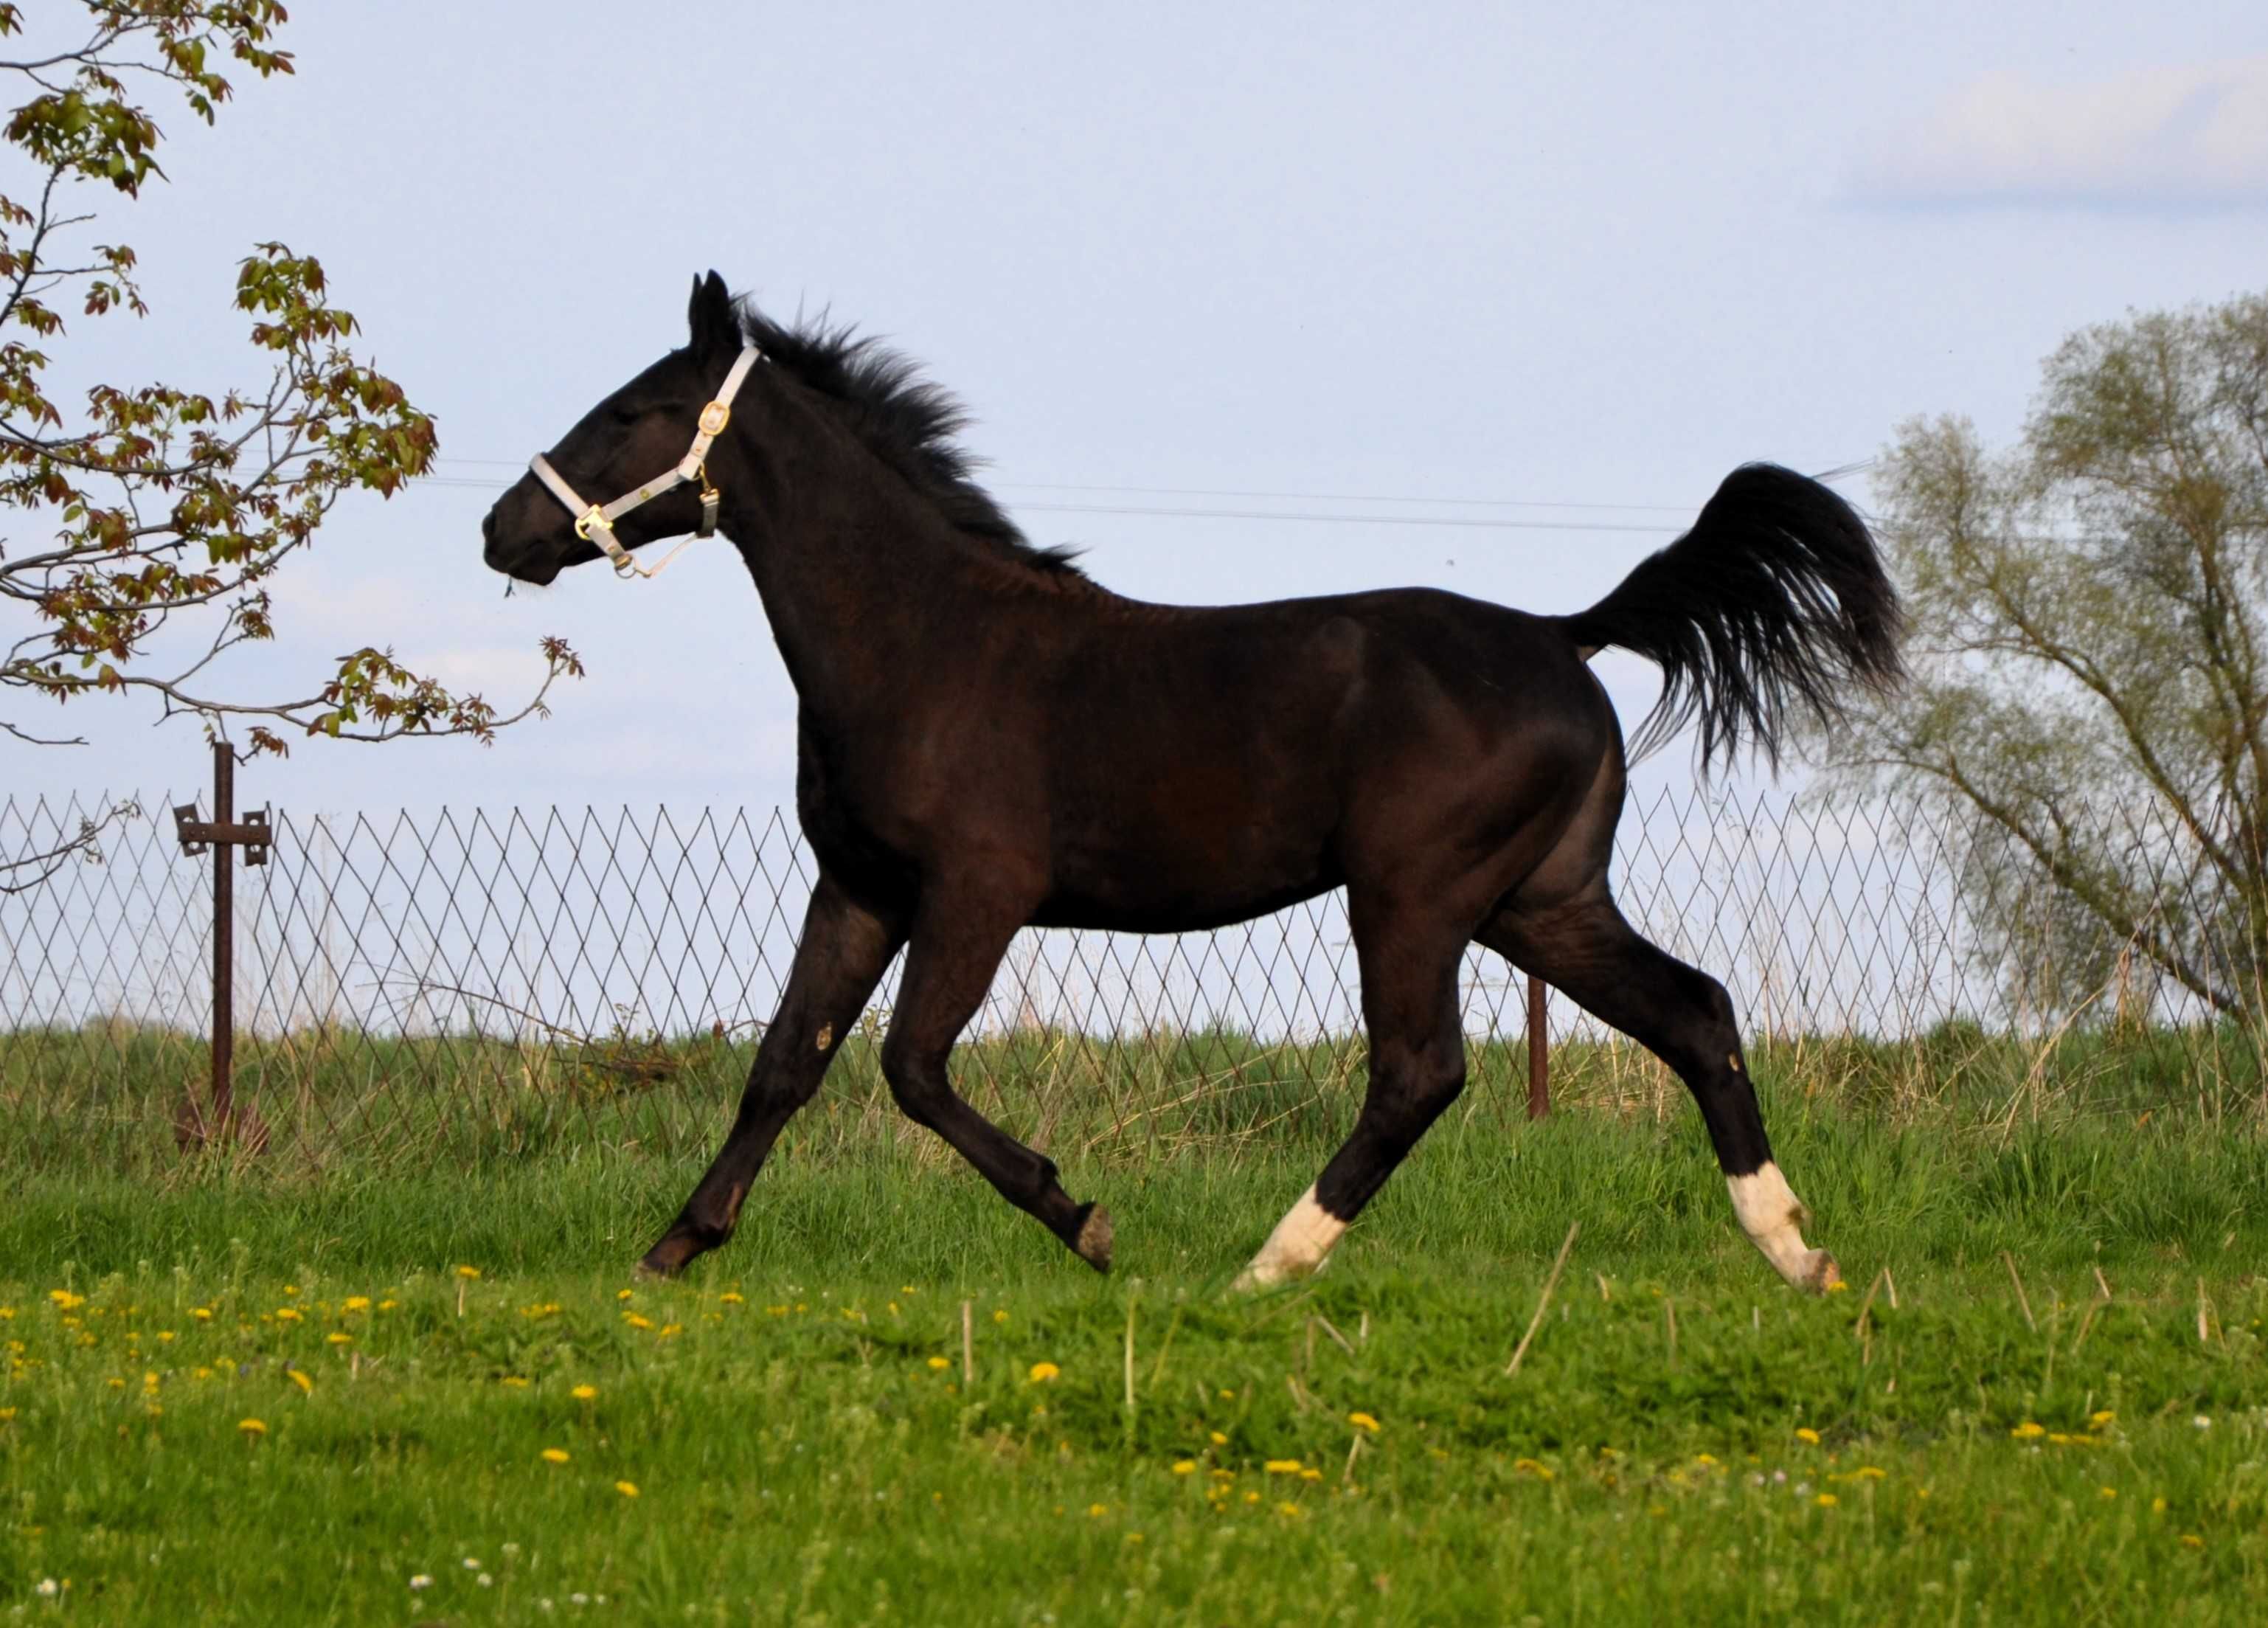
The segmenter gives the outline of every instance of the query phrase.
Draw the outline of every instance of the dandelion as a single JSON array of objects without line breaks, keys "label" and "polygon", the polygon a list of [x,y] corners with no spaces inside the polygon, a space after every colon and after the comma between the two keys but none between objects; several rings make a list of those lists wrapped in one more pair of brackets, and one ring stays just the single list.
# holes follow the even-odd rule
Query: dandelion
[{"label": "dandelion", "polygon": [[1697,1465],[1705,1468],[1715,1468],[1719,1462],[1712,1455],[1705,1452],[1697,1455],[1695,1462]]},{"label": "dandelion", "polygon": [[720,1303],[733,1305],[744,1304],[744,1296],[734,1291],[727,1291],[721,1293],[718,1297]]},{"label": "dandelion", "polygon": [[1358,1411],[1348,1414],[1348,1423],[1351,1425],[1373,1433],[1379,1432],[1381,1427],[1379,1420],[1368,1412]]},{"label": "dandelion", "polygon": [[35,1587],[35,1591],[41,1598],[55,1598],[60,1591],[59,1583],[54,1578],[43,1578]]},{"label": "dandelion", "polygon": [[0,1407],[0,1424],[4,1424],[13,1420],[17,1416],[18,1410],[15,1406]]},{"label": "dandelion", "polygon": [[543,1461],[556,1465],[563,1465],[570,1462],[571,1455],[567,1450],[560,1448],[554,1447],[542,1449],[540,1455]]},{"label": "dandelion", "polygon": [[2195,1428],[2201,1431],[2208,1429],[2212,1426],[2213,1421],[2210,1417],[2200,1414],[2193,1417],[2192,1424]]},{"label": "dandelion", "polygon": [[531,1382],[526,1377],[516,1375],[504,1375],[499,1381],[505,1388],[519,1389],[529,1388]]},{"label": "dandelion", "polygon": [[1217,1431],[1209,1432],[1209,1438],[1211,1443],[1217,1447],[1227,1445],[1229,1438],[1223,1433]]},{"label": "dandelion", "polygon": [[1880,1480],[1886,1477],[1888,1472],[1878,1467],[1868,1465],[1859,1467],[1851,1472],[1851,1478],[1857,1480]]},{"label": "dandelion", "polygon": [[669,1323],[664,1325],[659,1331],[657,1337],[666,1339],[682,1333],[681,1324]]},{"label": "dandelion", "polygon": [[1086,1513],[1090,1518],[1103,1518],[1109,1513],[1108,1506],[1101,1503],[1091,1504]]},{"label": "dandelion", "polygon": [[1177,1476],[1187,1476],[1194,1473],[1197,1467],[1196,1461],[1184,1459],[1174,1462],[1172,1467],[1172,1473]]},{"label": "dandelion", "polygon": [[1263,1466],[1265,1473],[1275,1475],[1299,1475],[1303,1468],[1301,1462],[1296,1459],[1267,1461]]},{"label": "dandelion", "polygon": [[2179,1540],[2183,1546],[2194,1550],[2204,1548],[2204,1541],[2200,1536],[2194,1534],[2183,1534]]},{"label": "dandelion", "polygon": [[1029,1370],[1029,1381],[1034,1383],[1049,1382],[1058,1377],[1061,1369],[1053,1362],[1042,1361],[1033,1365]]},{"label": "dandelion", "polygon": [[1301,1516],[1304,1513],[1298,1504],[1288,1501],[1278,1502],[1276,1507],[1278,1514],[1287,1517],[1295,1518]]},{"label": "dandelion", "polygon": [[576,1385],[570,1394],[578,1401],[587,1402],[594,1400],[599,1393],[595,1386],[586,1383]]},{"label": "dandelion", "polygon": [[476,1558],[468,1557],[462,1560],[462,1565],[465,1570],[478,1572],[482,1567],[482,1562]]},{"label": "dandelion", "polygon": [[430,1574],[419,1573],[411,1576],[408,1580],[408,1586],[411,1591],[422,1591],[431,1587],[434,1580]]},{"label": "dandelion", "polygon": [[312,1378],[304,1371],[295,1367],[286,1370],[288,1378],[300,1389],[304,1394],[311,1394],[313,1387]]},{"label": "dandelion", "polygon": [[2013,1428],[2010,1433],[2012,1438],[2019,1440],[2035,1440],[2046,1434],[2045,1427],[2036,1422],[2028,1420]]},{"label": "dandelion", "polygon": [[2101,1410],[2090,1415],[2089,1421],[2090,1428],[2099,1431],[2105,1428],[2116,1420],[2117,1415],[2115,1411],[2109,1410]]},{"label": "dandelion", "polygon": [[347,1312],[362,1312],[370,1309],[372,1302],[369,1297],[362,1295],[353,1295],[346,1298],[342,1303],[342,1309]]},{"label": "dandelion", "polygon": [[626,1287],[618,1291],[617,1295],[618,1302],[627,1302],[634,1297],[634,1291]]},{"label": "dandelion", "polygon": [[376,1308],[382,1313],[397,1309],[399,1302],[391,1298],[381,1300]]},{"label": "dandelion", "polygon": [[1837,1506],[1839,1502],[1837,1496],[1830,1492],[1820,1492],[1815,1500],[1817,1506],[1823,1508],[1831,1508]]},{"label": "dandelion", "polygon": [[2113,1486],[2104,1485],[2098,1488],[2098,1494],[2101,1499],[2107,1500],[2114,1499],[2118,1496],[2117,1490]]},{"label": "dandelion", "polygon": [[460,1264],[455,1269],[455,1276],[461,1279],[468,1280],[477,1280],[482,1276],[481,1268],[468,1264]]},{"label": "dandelion", "polygon": [[2153,1499],[2151,1506],[2153,1514],[2161,1514],[2166,1513],[2168,1506],[2168,1503],[2165,1498],[2160,1496]]},{"label": "dandelion", "polygon": [[640,1496],[640,1490],[637,1484],[628,1480],[619,1480],[615,1483],[615,1490],[622,1496],[628,1499],[635,1499]]},{"label": "dandelion", "polygon": [[246,1418],[239,1421],[238,1427],[240,1433],[252,1437],[264,1436],[269,1429],[263,1421],[256,1418]]},{"label": "dandelion", "polygon": [[1009,1320],[1009,1315],[1005,1308],[996,1308],[992,1315],[992,1321],[997,1324],[1005,1324]]},{"label": "dandelion", "polygon": [[195,1320],[201,1322],[210,1322],[214,1315],[210,1308],[199,1307],[192,1309],[190,1315]]},{"label": "dandelion", "polygon": [[1513,1469],[1515,1473],[1531,1475],[1543,1481],[1549,1482],[1556,1478],[1554,1470],[1532,1458],[1521,1457],[1515,1460]]},{"label": "dandelion", "polygon": [[277,1309],[275,1315],[276,1320],[282,1322],[296,1322],[303,1320],[302,1314],[294,1308],[287,1307]]},{"label": "dandelion", "polygon": [[932,1356],[927,1359],[927,1366],[933,1371],[943,1372],[950,1366],[949,1359],[942,1356]]},{"label": "dandelion", "polygon": [[343,1346],[352,1343],[352,1336],[342,1331],[333,1331],[327,1336],[327,1343],[335,1346]]},{"label": "dandelion", "polygon": [[1820,1433],[1814,1429],[1807,1426],[1799,1428],[1793,1433],[1798,1440],[1810,1445],[1818,1445],[1821,1440]]},{"label": "dandelion", "polygon": [[66,1312],[73,1311],[85,1304],[85,1297],[66,1289],[57,1289],[49,1292],[48,1299],[61,1310]]},{"label": "dandelion", "polygon": [[632,1329],[642,1330],[651,1330],[654,1326],[649,1319],[639,1314],[629,1313],[624,1315],[624,1322]]}]

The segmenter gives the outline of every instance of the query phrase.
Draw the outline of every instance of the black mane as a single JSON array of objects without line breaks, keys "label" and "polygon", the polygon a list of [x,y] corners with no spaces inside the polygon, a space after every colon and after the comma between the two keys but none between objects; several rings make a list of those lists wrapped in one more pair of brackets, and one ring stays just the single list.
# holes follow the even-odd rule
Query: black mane
[{"label": "black mane", "polygon": [[770,361],[835,403],[849,427],[914,488],[930,498],[950,523],[1020,564],[1057,577],[1086,580],[1069,548],[1034,546],[970,474],[974,460],[954,438],[968,422],[967,410],[946,389],[923,378],[912,360],[847,326],[829,326],[824,314],[794,328],[777,324],[745,297],[735,302],[744,334]]}]

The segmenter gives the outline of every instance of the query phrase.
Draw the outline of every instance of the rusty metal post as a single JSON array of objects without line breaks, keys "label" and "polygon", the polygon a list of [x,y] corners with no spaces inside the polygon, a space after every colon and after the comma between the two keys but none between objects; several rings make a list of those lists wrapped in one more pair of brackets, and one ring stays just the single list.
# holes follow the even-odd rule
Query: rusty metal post
[{"label": "rusty metal post", "polygon": [[1550,1111],[1548,1038],[1545,1020],[1546,986],[1533,975],[1528,976],[1528,1003],[1527,1032],[1528,1060],[1528,1116],[1533,1121],[1545,1116]]},{"label": "rusty metal post", "polygon": [[239,1113],[233,1101],[233,848],[243,845],[247,865],[264,865],[270,843],[269,818],[265,809],[236,821],[233,790],[234,754],[226,740],[214,741],[214,819],[198,821],[194,804],[174,808],[178,836],[185,853],[196,856],[210,843],[214,858],[210,1035],[210,1114],[199,1108],[192,1090],[176,1116],[176,1142],[184,1148],[215,1138],[239,1139],[256,1152],[265,1147],[268,1131],[254,1112]]},{"label": "rusty metal post", "polygon": [[[215,1123],[224,1128],[232,1122],[233,997],[233,918],[232,898],[233,856],[232,843],[213,842],[212,996],[210,1044],[210,1095]],[[225,825],[234,823],[233,751],[225,740],[214,741],[214,824]]]}]

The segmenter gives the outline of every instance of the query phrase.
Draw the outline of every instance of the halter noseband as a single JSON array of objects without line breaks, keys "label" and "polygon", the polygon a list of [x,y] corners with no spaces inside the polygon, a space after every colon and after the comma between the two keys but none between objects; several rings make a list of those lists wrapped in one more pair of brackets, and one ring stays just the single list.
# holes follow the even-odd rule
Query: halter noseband
[{"label": "halter noseband", "polygon": [[705,454],[729,423],[732,402],[762,351],[750,343],[740,350],[713,400],[703,408],[690,449],[670,472],[604,505],[586,503],[540,453],[531,460],[530,470],[575,516],[576,534],[598,546],[609,559],[617,576],[655,577],[686,544],[682,543],[650,570],[639,564],[615,536],[614,522],[623,514],[686,483],[699,480],[702,511],[699,525],[688,541],[714,534],[721,495],[706,476]]}]

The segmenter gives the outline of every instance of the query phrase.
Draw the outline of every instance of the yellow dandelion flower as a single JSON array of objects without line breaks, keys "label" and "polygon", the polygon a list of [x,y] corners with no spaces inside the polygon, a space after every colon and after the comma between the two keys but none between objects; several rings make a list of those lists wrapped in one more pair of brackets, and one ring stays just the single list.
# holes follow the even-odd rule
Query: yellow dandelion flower
[{"label": "yellow dandelion flower", "polygon": [[18,1410],[15,1406],[0,1407],[0,1423],[5,1423],[12,1420],[17,1417]]},{"label": "yellow dandelion flower", "polygon": [[286,1322],[296,1322],[303,1320],[302,1314],[295,1308],[286,1307],[277,1310],[275,1315],[276,1321]]},{"label": "yellow dandelion flower", "polygon": [[2165,1498],[2160,1496],[2153,1499],[2151,1506],[2153,1514],[2162,1514],[2168,1510],[2168,1503]]},{"label": "yellow dandelion flower", "polygon": [[927,1366],[933,1371],[946,1371],[950,1366],[949,1359],[942,1356],[932,1356],[927,1359]]},{"label": "yellow dandelion flower", "polygon": [[2183,1546],[2193,1550],[2204,1548],[2204,1541],[2200,1536],[2194,1534],[2183,1534],[2179,1540]]},{"label": "yellow dandelion flower", "polygon": [[1090,1518],[1101,1518],[1107,1516],[1109,1513],[1108,1506],[1101,1503],[1091,1504],[1086,1512]]},{"label": "yellow dandelion flower", "polygon": [[156,1337],[159,1343],[172,1343],[175,1337],[174,1331],[169,1330],[159,1331]]},{"label": "yellow dandelion flower", "polygon": [[1862,1480],[1880,1480],[1886,1477],[1888,1472],[1878,1467],[1869,1465],[1859,1467],[1851,1473],[1852,1478]]},{"label": "yellow dandelion flower", "polygon": [[303,1393],[311,1394],[313,1387],[312,1378],[304,1371],[295,1367],[286,1371],[290,1380],[300,1388]]},{"label": "yellow dandelion flower", "polygon": [[335,1346],[342,1346],[352,1343],[352,1336],[342,1331],[333,1331],[327,1336],[327,1343]]},{"label": "yellow dandelion flower", "polygon": [[256,1418],[247,1418],[239,1421],[239,1431],[249,1436],[262,1436],[268,1433],[268,1427],[263,1421]]},{"label": "yellow dandelion flower", "polygon": [[347,1312],[357,1312],[366,1311],[371,1308],[372,1302],[369,1297],[362,1295],[353,1295],[346,1298],[342,1303],[342,1309]]},{"label": "yellow dandelion flower", "polygon": [[554,1447],[542,1449],[539,1456],[544,1461],[556,1465],[570,1462],[571,1455],[567,1450],[560,1448]]},{"label": "yellow dandelion flower", "polygon": [[123,1389],[126,1381],[121,1377],[112,1377],[107,1381],[109,1388],[115,1389]]},{"label": "yellow dandelion flower", "polygon": [[2013,1428],[2010,1433],[2012,1438],[2019,1440],[2035,1440],[2047,1433],[2044,1426],[2036,1422],[2027,1420]]},{"label": "yellow dandelion flower", "polygon": [[1821,1440],[1820,1434],[1814,1429],[1807,1426],[1799,1428],[1793,1433],[1798,1440],[1811,1445],[1818,1445]]},{"label": "yellow dandelion flower", "polygon": [[1256,1505],[1262,1501],[1262,1494],[1256,1491],[1248,1491],[1244,1495],[1244,1502],[1249,1505]]},{"label": "yellow dandelion flower", "polygon": [[624,1315],[625,1322],[631,1328],[641,1330],[651,1330],[654,1326],[651,1321],[643,1315],[636,1313],[628,1313]]},{"label": "yellow dandelion flower", "polygon": [[[1174,1462],[1172,1467],[1172,1473],[1177,1476],[1186,1476],[1193,1474],[1197,1467],[1196,1461],[1184,1459]],[[12,1417],[12,1409],[8,1411]]]},{"label": "yellow dandelion flower", "polygon": [[585,1383],[575,1386],[570,1393],[576,1400],[587,1402],[594,1400],[599,1393],[593,1385]]},{"label": "yellow dandelion flower", "polygon": [[1029,1381],[1035,1383],[1051,1381],[1059,1376],[1060,1368],[1053,1362],[1042,1361],[1032,1365],[1029,1370]]},{"label": "yellow dandelion flower", "polygon": [[2098,1431],[2106,1427],[2116,1420],[2117,1415],[2113,1410],[2101,1410],[2090,1415],[2089,1425],[2091,1428]]},{"label": "yellow dandelion flower", "polygon": [[286,1284],[283,1289],[283,1293],[288,1297],[297,1297],[301,1292],[297,1285]]},{"label": "yellow dandelion flower", "polygon": [[1209,1432],[1209,1439],[1215,1447],[1225,1446],[1228,1443],[1229,1438],[1223,1433],[1217,1431]]},{"label": "yellow dandelion flower", "polygon": [[626,1287],[618,1291],[617,1295],[618,1302],[626,1302],[633,1299],[635,1291]]},{"label": "yellow dandelion flower", "polygon": [[1539,1462],[1528,1457],[1521,1457],[1515,1460],[1513,1466],[1515,1473],[1528,1474],[1547,1482],[1556,1479],[1555,1472]]},{"label": "yellow dandelion flower", "polygon": [[1321,1481],[1323,1472],[1319,1469],[1313,1467],[1306,1467],[1300,1472],[1302,1479],[1309,1481]]},{"label": "yellow dandelion flower", "polygon": [[668,1338],[682,1333],[682,1325],[675,1323],[664,1324],[658,1333],[657,1338]]},{"label": "yellow dandelion flower", "polygon": [[624,1498],[635,1499],[640,1496],[640,1490],[637,1484],[628,1480],[618,1480],[615,1484],[615,1490]]},{"label": "yellow dandelion flower", "polygon": [[210,1322],[214,1314],[210,1308],[200,1307],[192,1309],[190,1315],[196,1321]]},{"label": "yellow dandelion flower", "polygon": [[1300,1461],[1295,1459],[1266,1461],[1263,1468],[1266,1474],[1298,1475],[1304,1467]]},{"label": "yellow dandelion flower", "polygon": [[734,1291],[726,1291],[718,1295],[719,1303],[734,1305],[745,1303],[743,1295]]},{"label": "yellow dandelion flower", "polygon": [[469,1264],[460,1264],[455,1269],[455,1276],[462,1279],[475,1280],[482,1277],[482,1269]]},{"label": "yellow dandelion flower", "polygon": [[1288,1517],[1298,1518],[1304,1513],[1298,1504],[1287,1501],[1278,1502],[1276,1507],[1278,1514]]},{"label": "yellow dandelion flower", "polygon": [[392,1298],[381,1300],[376,1308],[381,1312],[390,1311],[397,1308],[399,1302]]},{"label": "yellow dandelion flower", "polygon": [[498,1382],[506,1388],[516,1389],[525,1389],[530,1386],[531,1381],[521,1375],[504,1375]]},{"label": "yellow dandelion flower", "polygon": [[2098,1488],[2098,1496],[2104,1499],[2114,1499],[2118,1496],[2117,1490],[2114,1487],[2104,1485]]},{"label": "yellow dandelion flower", "polygon": [[1830,1492],[1822,1492],[1815,1499],[1817,1506],[1823,1508],[1831,1508],[1837,1506],[1839,1501],[1836,1494]]},{"label": "yellow dandelion flower", "polygon": [[1380,1431],[1381,1427],[1379,1420],[1368,1412],[1358,1411],[1349,1414],[1348,1422],[1351,1425],[1374,1433]]},{"label": "yellow dandelion flower", "polygon": [[1005,1324],[1009,1319],[1009,1313],[1004,1308],[996,1308],[992,1315],[992,1321],[997,1324]]},{"label": "yellow dandelion flower", "polygon": [[1705,1452],[1697,1455],[1695,1462],[1697,1465],[1706,1468],[1717,1467],[1719,1461],[1712,1455]]}]

